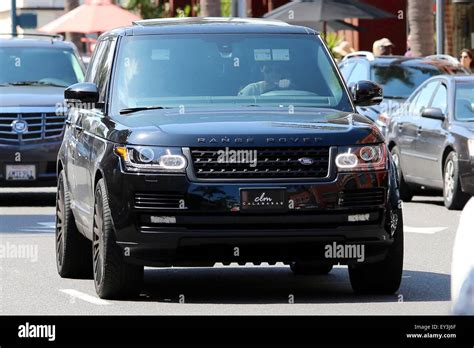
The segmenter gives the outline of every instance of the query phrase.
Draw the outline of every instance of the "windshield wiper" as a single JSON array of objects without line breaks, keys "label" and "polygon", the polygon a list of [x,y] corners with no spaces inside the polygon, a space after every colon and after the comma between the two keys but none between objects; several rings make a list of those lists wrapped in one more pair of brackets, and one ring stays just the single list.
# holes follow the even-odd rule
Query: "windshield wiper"
[{"label": "windshield wiper", "polygon": [[37,81],[19,81],[15,82],[11,82],[6,85],[15,86],[44,86],[63,87],[69,87],[65,85],[64,85],[47,82]]},{"label": "windshield wiper", "polygon": [[384,97],[382,98],[389,99],[403,99],[403,100],[407,99],[407,97],[399,96],[392,96],[384,95]]},{"label": "windshield wiper", "polygon": [[134,107],[121,109],[119,113],[123,115],[124,114],[128,114],[141,111],[153,110],[162,109],[169,109],[169,107],[157,106],[148,106],[146,107]]}]

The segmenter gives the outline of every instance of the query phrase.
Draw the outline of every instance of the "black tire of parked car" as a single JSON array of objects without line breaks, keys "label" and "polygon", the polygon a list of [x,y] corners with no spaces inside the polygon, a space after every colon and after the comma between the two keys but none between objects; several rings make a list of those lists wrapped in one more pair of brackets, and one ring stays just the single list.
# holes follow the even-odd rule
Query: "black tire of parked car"
[{"label": "black tire of parked car", "polygon": [[144,267],[131,264],[125,262],[125,256],[123,251],[116,243],[112,222],[108,196],[104,180],[102,178],[97,184],[95,195],[92,253],[93,253],[94,283],[98,296],[103,299],[121,299],[133,297],[138,295],[142,287],[144,272]]},{"label": "black tire of parked car", "polygon": [[400,154],[398,148],[396,146],[392,148],[391,152],[397,171],[399,185],[400,199],[405,202],[409,202],[412,201],[414,195],[412,190],[410,186],[405,182],[402,171],[400,161]]},{"label": "black tire of parked car", "polygon": [[302,262],[298,261],[290,263],[290,268],[292,272],[296,275],[325,275],[330,273],[334,265],[315,262]]},{"label": "black tire of parked car", "polygon": [[56,230],[55,234],[56,238],[56,262],[59,275],[64,278],[91,279],[93,274],[92,263],[91,242],[78,231],[71,208],[71,203],[70,194],[65,174],[62,170],[58,177],[58,186],[56,204]]},{"label": "black tire of parked car", "polygon": [[469,199],[471,197],[462,191],[460,182],[459,177],[459,169],[456,152],[453,151],[448,154],[443,167],[443,191],[444,203],[446,207],[450,210],[462,210],[465,205]]},{"label": "black tire of parked car", "polygon": [[404,246],[403,219],[402,212],[400,208],[397,213],[397,224],[393,242],[388,251],[386,258],[382,261],[374,263],[355,265],[349,265],[349,271],[350,281],[353,289],[356,293],[371,294],[393,294],[398,290],[401,282],[403,270]]}]

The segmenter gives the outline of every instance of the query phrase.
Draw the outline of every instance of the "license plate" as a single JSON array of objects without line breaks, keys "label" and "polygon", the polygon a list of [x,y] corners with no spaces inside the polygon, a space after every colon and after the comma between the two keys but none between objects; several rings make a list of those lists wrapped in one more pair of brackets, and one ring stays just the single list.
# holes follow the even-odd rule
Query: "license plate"
[{"label": "license plate", "polygon": [[6,180],[13,181],[31,181],[36,179],[36,166],[32,165],[7,165],[6,168]]},{"label": "license plate", "polygon": [[284,212],[288,210],[287,190],[283,188],[269,188],[267,189],[255,188],[249,189],[240,189],[240,207],[242,212]]}]

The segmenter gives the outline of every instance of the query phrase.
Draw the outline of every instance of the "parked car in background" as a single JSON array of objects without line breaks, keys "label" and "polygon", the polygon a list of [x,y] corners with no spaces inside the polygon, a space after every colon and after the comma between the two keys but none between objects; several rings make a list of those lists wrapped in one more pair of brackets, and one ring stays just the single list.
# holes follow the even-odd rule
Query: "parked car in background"
[{"label": "parked car in background", "polygon": [[445,206],[450,209],[461,209],[474,191],[474,76],[440,76],[429,79],[414,92],[403,106],[391,117],[386,140],[398,169],[401,198],[405,201],[410,201],[414,194],[423,189],[433,190],[443,192]]},{"label": "parked car in background", "polygon": [[65,121],[65,113],[62,107],[64,90],[70,85],[83,81],[84,75],[84,67],[73,44],[61,40],[59,36],[39,36],[32,39],[16,38],[0,39],[0,186],[56,186],[56,158],[63,136]]},{"label": "parked car in background", "polygon": [[462,213],[456,236],[453,250],[453,254],[451,276],[451,287],[452,311],[454,315],[474,315],[474,251],[473,253],[474,237],[473,229],[474,223],[474,198],[472,198],[465,207]]},{"label": "parked car in background", "polygon": [[449,75],[467,75],[470,73],[460,65],[456,63],[454,57],[450,60],[445,56],[432,56],[424,58],[412,58],[397,56],[375,56],[369,52],[355,52],[345,57],[339,65],[341,72],[349,86],[361,80],[368,80],[376,82],[383,88],[384,94],[384,99],[381,104],[375,106],[365,107],[358,107],[358,112],[372,119],[377,125],[385,136],[390,116],[411,94],[419,85],[431,77],[444,74]]}]

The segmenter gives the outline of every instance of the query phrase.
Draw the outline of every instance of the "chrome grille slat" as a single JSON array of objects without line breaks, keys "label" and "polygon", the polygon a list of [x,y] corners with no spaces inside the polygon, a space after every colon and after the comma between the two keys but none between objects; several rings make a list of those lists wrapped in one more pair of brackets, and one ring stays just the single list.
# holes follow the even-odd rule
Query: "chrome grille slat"
[{"label": "chrome grille slat", "polygon": [[[39,142],[45,139],[56,139],[61,137],[64,131],[65,117],[51,112],[25,112],[21,113],[0,113],[0,144],[5,143],[10,144],[19,144],[27,142]],[[28,132],[21,134],[16,133],[10,128],[13,121],[22,119],[28,123]]]},{"label": "chrome grille slat", "polygon": [[180,208],[180,201],[184,199],[183,195],[170,193],[171,194],[161,193],[135,193],[135,203],[134,205],[135,209],[159,210],[162,209],[164,210],[168,209],[175,210],[182,210],[186,208]]},{"label": "chrome grille slat", "polygon": [[[253,168],[249,163],[223,163],[218,160],[219,151],[226,148],[191,148],[191,155],[194,167],[196,177],[204,179],[222,178],[229,179],[254,178],[268,179],[277,178],[314,178],[318,179],[327,178],[329,170],[330,147],[288,147],[282,148],[277,147],[273,148],[230,148],[227,150],[239,150],[252,151],[256,149],[257,161]],[[304,165],[299,162],[299,158],[311,158],[314,162],[310,165]]]}]

